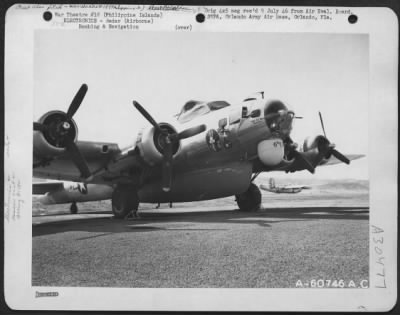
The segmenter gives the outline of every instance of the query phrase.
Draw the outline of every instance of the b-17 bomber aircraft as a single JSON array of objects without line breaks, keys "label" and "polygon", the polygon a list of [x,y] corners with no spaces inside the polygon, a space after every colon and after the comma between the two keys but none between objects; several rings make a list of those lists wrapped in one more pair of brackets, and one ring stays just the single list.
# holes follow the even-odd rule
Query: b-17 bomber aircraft
[{"label": "b-17 bomber aircraft", "polygon": [[272,178],[270,178],[268,186],[263,184],[260,185],[260,188],[266,191],[274,193],[287,193],[285,194],[294,193],[298,193],[305,189],[311,189],[311,187],[310,186],[300,185],[292,185],[278,186],[275,184],[275,180]]},{"label": "b-17 bomber aircraft", "polygon": [[[150,124],[141,130],[129,148],[122,149],[115,143],[84,141],[78,141],[78,129],[73,117],[79,108],[88,89],[87,84],[82,84],[66,112],[56,110],[45,113],[38,121],[33,123],[33,173],[34,177],[86,183],[83,201],[111,199],[113,215],[117,218],[124,218],[132,211],[136,211],[140,203],[188,202],[234,196],[241,211],[250,211],[258,209],[261,204],[261,192],[253,182],[260,172],[276,171],[293,172],[305,170],[314,173],[316,166],[334,164],[341,162],[349,164],[350,160],[358,158],[363,155],[344,155],[335,149],[335,145],[327,139],[321,114],[320,118],[324,135],[318,135],[307,138],[301,148],[291,139],[292,123],[297,117],[282,101],[275,99],[264,99],[265,96],[248,98],[235,106],[223,101],[202,102],[198,101],[188,101],[171,121],[157,122],[145,108],[136,101],[132,101],[135,108]],[[55,203],[75,203],[74,194],[69,195],[64,188],[62,198],[50,198]]]}]

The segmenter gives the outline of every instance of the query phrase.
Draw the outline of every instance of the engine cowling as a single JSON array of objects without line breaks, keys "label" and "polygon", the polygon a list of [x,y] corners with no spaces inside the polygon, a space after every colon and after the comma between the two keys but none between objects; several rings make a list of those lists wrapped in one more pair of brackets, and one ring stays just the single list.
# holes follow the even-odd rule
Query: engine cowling
[{"label": "engine cowling", "polygon": [[[58,156],[66,152],[66,145],[63,139],[58,136],[55,132],[53,127],[61,121],[65,120],[66,113],[59,111],[50,111],[45,114],[37,121],[45,127],[45,131],[33,131],[33,151],[35,156],[39,158],[53,157]],[[65,126],[65,132],[76,142],[78,134],[78,129],[76,124],[74,120],[70,118],[69,122],[64,122]]]},{"label": "engine cowling", "polygon": [[321,135],[316,135],[318,136],[310,137],[306,138],[303,144],[303,152],[312,153],[310,152],[315,151],[315,155],[317,156],[319,155],[322,160],[326,160],[330,158],[331,154],[329,151],[329,148],[330,142],[326,137]]},{"label": "engine cowling", "polygon": [[[163,159],[163,155],[165,144],[165,135],[158,131],[153,127],[148,128],[144,129],[139,133],[138,138],[136,142],[143,160],[150,165],[154,165],[161,162]],[[169,134],[175,134],[177,133],[175,129],[172,125],[165,123],[160,123],[159,125],[161,129],[165,131]],[[172,149],[173,157],[177,154],[180,148],[180,141],[173,144]]]}]

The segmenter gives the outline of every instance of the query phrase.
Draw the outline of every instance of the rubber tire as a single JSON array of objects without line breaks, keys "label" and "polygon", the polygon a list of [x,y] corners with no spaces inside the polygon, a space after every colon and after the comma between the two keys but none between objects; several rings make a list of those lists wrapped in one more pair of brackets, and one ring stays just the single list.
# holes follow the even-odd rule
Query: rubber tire
[{"label": "rubber tire", "polygon": [[124,189],[118,188],[113,191],[112,197],[112,210],[114,217],[118,219],[122,219],[126,217],[132,210],[137,210],[139,205],[139,201],[138,197],[137,192],[133,191],[129,189]]},{"label": "rubber tire", "polygon": [[260,191],[258,187],[253,183],[252,182],[246,192],[242,193],[243,194],[236,195],[236,201],[240,211],[250,212],[251,211],[256,211],[260,209],[262,196]]},{"label": "rubber tire", "polygon": [[70,213],[73,214],[77,214],[78,212],[78,208],[75,202],[71,204],[70,209]]}]

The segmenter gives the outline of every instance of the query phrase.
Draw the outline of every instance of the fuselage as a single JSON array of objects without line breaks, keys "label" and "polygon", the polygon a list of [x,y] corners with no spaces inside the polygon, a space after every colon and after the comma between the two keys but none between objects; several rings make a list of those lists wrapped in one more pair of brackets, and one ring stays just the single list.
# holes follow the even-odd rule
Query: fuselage
[{"label": "fuselage", "polygon": [[206,131],[189,139],[184,139],[174,158],[173,169],[174,176],[172,188],[168,194],[161,190],[161,181],[159,177],[159,170],[154,171],[154,177],[150,176],[149,180],[139,191],[140,200],[146,202],[190,201],[211,199],[224,197],[242,193],[249,187],[253,171],[253,163],[255,159],[261,159],[268,166],[278,165],[284,157],[284,141],[290,134],[294,115],[281,101],[260,99],[247,101],[234,106],[229,106],[197,117],[188,122],[178,125],[174,122],[166,121],[175,125],[178,131],[201,124],[206,124]]},{"label": "fuselage", "polygon": [[[205,124],[207,128],[205,132],[190,138],[182,140],[180,148],[174,157],[174,169],[177,171],[189,169],[207,168],[224,165],[225,162],[229,162],[250,161],[259,157],[258,144],[264,140],[283,140],[289,136],[292,126],[293,112],[289,111],[282,101],[274,100],[268,100],[261,99],[247,101],[236,105],[223,108],[195,118],[188,122],[178,125],[176,120],[165,121],[175,126],[178,132],[187,128],[201,124]],[[247,118],[242,118],[243,107],[247,108]],[[277,147],[276,151],[283,152],[282,148]],[[266,116],[274,116],[271,114],[277,114],[273,117],[266,119]]]},{"label": "fuselage", "polygon": [[[146,158],[142,167],[144,171],[140,175],[141,181],[138,193],[141,202],[193,201],[219,198],[242,193],[249,187],[256,159],[267,167],[273,167],[283,161],[285,157],[285,140],[290,135],[294,113],[288,110],[284,103],[278,100],[250,99],[238,104],[207,112],[182,123],[174,119],[164,121],[179,132],[193,126],[204,124],[206,128],[205,132],[180,141],[179,147],[174,154],[173,163],[173,177],[171,190],[167,193],[162,190],[161,183],[161,163],[146,164]],[[57,179],[72,180],[79,175],[69,159],[56,159],[52,161],[53,168],[41,167],[34,168],[34,176]],[[87,162],[91,170],[102,169],[107,157],[101,160],[96,153],[92,159],[86,155]],[[116,169],[111,163],[106,166],[110,178],[127,168],[120,163],[116,163]],[[104,176],[93,179],[92,184],[103,184],[114,187],[117,182],[104,180]],[[128,150],[133,150],[138,145],[137,141]],[[151,131],[152,126],[148,126],[144,129]],[[125,161],[129,166],[129,156]],[[80,151],[86,150],[84,144]],[[139,175],[133,173],[132,178]]]}]

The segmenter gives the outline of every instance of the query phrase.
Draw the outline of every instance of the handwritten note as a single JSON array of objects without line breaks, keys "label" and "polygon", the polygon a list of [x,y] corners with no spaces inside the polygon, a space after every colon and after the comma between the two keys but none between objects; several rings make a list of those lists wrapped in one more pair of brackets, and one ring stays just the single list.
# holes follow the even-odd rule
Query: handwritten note
[{"label": "handwritten note", "polygon": [[8,135],[7,134],[5,138],[4,149],[7,159],[8,158],[10,157],[10,140]]},{"label": "handwritten note", "polygon": [[384,230],[377,226],[372,225],[372,235],[373,247],[374,247],[373,251],[376,273],[375,271],[375,276],[377,281],[376,288],[386,288],[386,274],[385,257],[383,249],[384,243]]},{"label": "handwritten note", "polygon": [[14,172],[10,174],[6,175],[5,186],[5,195],[4,214],[6,222],[10,222],[10,220],[15,221],[19,220],[21,216],[21,211],[25,201],[23,200],[21,192],[22,190],[22,185],[20,180],[16,176]]}]

